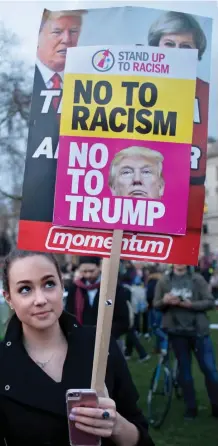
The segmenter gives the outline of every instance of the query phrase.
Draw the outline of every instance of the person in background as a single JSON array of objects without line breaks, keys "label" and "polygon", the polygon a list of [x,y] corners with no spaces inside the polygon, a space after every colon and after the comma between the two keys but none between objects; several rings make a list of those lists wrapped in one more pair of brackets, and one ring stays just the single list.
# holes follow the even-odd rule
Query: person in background
[{"label": "person in background", "polygon": [[60,268],[61,270],[64,287],[63,299],[64,307],[65,309],[68,294],[68,290],[71,285],[73,279],[74,273],[76,266],[71,263],[72,262],[67,262],[67,263],[61,266]]},{"label": "person in background", "polygon": [[214,299],[209,291],[207,283],[201,275],[195,273],[191,273],[189,268],[185,265],[181,265],[175,264],[171,273],[162,277],[158,282],[156,286],[154,302],[154,308],[163,311],[162,328],[167,332],[179,366],[179,381],[182,387],[186,407],[185,416],[186,419],[194,419],[197,415],[197,403],[191,369],[192,355],[193,351],[200,367],[205,378],[205,382],[211,405],[212,415],[218,419],[218,374],[212,342],[209,329],[209,322],[206,312],[214,308]]},{"label": "person in background", "polygon": [[138,304],[137,306],[138,297],[138,293],[144,293],[143,289],[138,285],[132,285],[131,277],[127,273],[120,278],[121,282],[126,289],[129,290],[129,295],[130,303],[133,313],[133,322],[129,328],[126,337],[125,359],[128,360],[132,357],[133,349],[135,348],[139,356],[139,362],[141,363],[146,361],[150,359],[150,355],[148,355],[140,341],[137,335],[134,324],[134,317],[138,310]]},{"label": "person in background", "polygon": [[3,294],[2,277],[2,273],[5,257],[9,253],[12,246],[11,242],[7,234],[8,224],[6,217],[2,216],[1,215],[0,222],[0,342],[2,339],[6,331],[7,325],[13,313],[13,312],[10,308],[5,301]]},{"label": "person in background", "polygon": [[130,263],[126,269],[126,277],[128,280],[128,284],[132,286],[132,289],[136,287],[136,291],[134,301],[134,326],[137,336],[140,337],[143,333],[145,337],[149,337],[148,332],[148,325],[147,308],[146,293],[144,275],[144,268],[142,262],[135,262],[134,264]]},{"label": "person in background", "polygon": [[201,274],[204,278],[208,284],[209,284],[213,271],[212,267],[211,269],[211,264],[210,259],[206,256],[202,258],[199,263],[200,268],[200,272]]},{"label": "person in background", "polygon": [[[68,419],[66,408],[66,391],[73,388],[90,389],[95,341],[95,330],[91,327],[82,327],[73,316],[63,311],[63,286],[61,274],[57,261],[52,254],[14,250],[7,258],[4,265],[3,282],[4,296],[9,306],[14,308],[15,313],[9,324],[5,339],[0,345],[1,366],[0,371],[0,446],[36,445],[69,446]],[[138,395],[130,375],[125,361],[115,341],[111,339],[109,351],[104,395],[98,397],[98,408],[78,407],[70,411],[69,419],[74,420],[78,429],[83,432],[100,437],[102,446],[155,446],[149,435],[147,423],[142,413],[137,406]]]},{"label": "person in background", "polygon": [[149,310],[152,314],[154,295],[155,297],[155,290],[157,283],[160,279],[162,275],[160,273],[157,265],[151,265],[149,268],[149,270],[147,280],[147,299]]},{"label": "person in background", "polygon": [[130,288],[133,284],[138,283],[138,280],[140,280],[137,276],[137,270],[134,264],[130,261],[125,261],[123,264],[121,260],[119,270],[118,283],[122,286],[123,286],[127,293],[126,298],[127,296],[127,301],[131,302],[131,306],[133,310],[134,320],[132,325],[136,325],[135,315],[136,313],[133,308],[131,295]]},{"label": "person in background", "polygon": [[142,333],[145,339],[149,340],[150,339],[149,326],[149,308],[147,300],[147,283],[149,272],[149,265],[147,264],[146,266],[142,266],[142,280],[145,291],[145,295],[146,307],[142,314]]},{"label": "person in background", "polygon": [[158,265],[152,265],[149,269],[149,273],[147,281],[147,297],[149,317],[149,322],[150,332],[156,336],[156,353],[162,352],[163,354],[167,354],[168,342],[168,337],[166,333],[161,329],[162,317],[162,311],[158,310],[153,307],[153,303],[155,295],[155,291],[158,281],[161,279],[162,275],[159,271]]},{"label": "person in background", "polygon": [[[101,273],[101,260],[97,257],[84,257],[79,258],[79,266],[78,271],[81,277],[73,281],[67,290],[68,294],[66,301],[66,311],[76,316],[78,322],[84,325],[91,325],[96,326],[97,322]],[[124,334],[126,334],[129,328],[129,312],[126,300],[126,291],[119,283],[117,286],[112,327],[112,334],[117,340]]]},{"label": "person in background", "polygon": [[0,262],[2,257],[3,259],[10,251],[11,247],[11,243],[8,236],[7,237],[6,231],[4,234],[4,232],[0,230]]},{"label": "person in background", "polygon": [[3,295],[3,286],[1,278],[1,275],[0,277],[0,341],[3,339],[7,328],[7,326],[14,312],[13,311],[6,302]]},{"label": "person in background", "polygon": [[148,310],[146,290],[146,286],[145,273],[143,265],[141,262],[136,262],[136,274],[133,284],[141,287],[141,291],[136,293],[137,296],[138,294],[138,303],[137,312],[135,318],[135,328],[139,337],[143,335],[145,339],[149,339],[149,333],[148,314]]},{"label": "person in background", "polygon": [[213,273],[213,274],[210,279],[209,286],[209,288],[216,301],[218,300],[218,268],[216,268]]},{"label": "person in background", "polygon": [[76,268],[76,265],[74,265],[70,262],[68,262],[62,266],[61,269],[63,279],[64,283],[65,284],[67,285],[72,282]]}]

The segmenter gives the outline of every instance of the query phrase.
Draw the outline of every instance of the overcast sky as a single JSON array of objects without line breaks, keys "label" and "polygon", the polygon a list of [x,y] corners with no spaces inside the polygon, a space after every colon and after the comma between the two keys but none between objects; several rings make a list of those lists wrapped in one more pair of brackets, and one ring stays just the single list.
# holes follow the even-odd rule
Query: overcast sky
[{"label": "overcast sky", "polygon": [[160,9],[168,9],[181,11],[214,18],[212,49],[211,78],[210,104],[209,125],[209,135],[218,138],[218,115],[217,111],[218,97],[218,9],[218,1],[202,1],[198,0],[194,1],[175,1],[171,2],[165,1],[117,1],[119,0],[109,1],[105,0],[97,1],[90,0],[84,1],[42,1],[35,0],[19,1],[14,1],[6,0],[5,2],[0,0],[0,21],[3,21],[6,28],[13,30],[18,36],[20,40],[20,44],[19,57],[23,57],[28,63],[34,64],[35,60],[38,32],[43,10],[45,8],[53,10],[73,9],[82,8],[96,8],[112,6],[122,6],[126,5],[137,6],[145,6]]}]

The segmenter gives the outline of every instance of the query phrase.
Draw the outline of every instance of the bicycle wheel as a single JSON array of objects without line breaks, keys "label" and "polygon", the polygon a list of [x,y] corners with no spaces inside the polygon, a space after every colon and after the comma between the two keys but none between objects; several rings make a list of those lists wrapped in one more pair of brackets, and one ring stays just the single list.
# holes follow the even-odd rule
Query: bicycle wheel
[{"label": "bicycle wheel", "polygon": [[166,364],[164,360],[159,362],[155,369],[153,374],[147,399],[148,413],[148,421],[151,426],[155,428],[159,428],[163,423],[169,411],[172,397],[173,387],[172,373],[167,363]]}]

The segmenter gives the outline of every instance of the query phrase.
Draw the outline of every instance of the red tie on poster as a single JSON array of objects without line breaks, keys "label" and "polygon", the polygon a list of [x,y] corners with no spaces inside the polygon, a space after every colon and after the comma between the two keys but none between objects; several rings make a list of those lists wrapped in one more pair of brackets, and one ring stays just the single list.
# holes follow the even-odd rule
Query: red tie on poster
[{"label": "red tie on poster", "polygon": [[[62,80],[61,76],[57,73],[56,73],[52,76],[51,80],[53,84],[52,87],[54,89],[61,90],[62,86]],[[58,107],[59,107],[60,97],[57,96],[52,99],[52,103],[55,110],[57,111]]]}]

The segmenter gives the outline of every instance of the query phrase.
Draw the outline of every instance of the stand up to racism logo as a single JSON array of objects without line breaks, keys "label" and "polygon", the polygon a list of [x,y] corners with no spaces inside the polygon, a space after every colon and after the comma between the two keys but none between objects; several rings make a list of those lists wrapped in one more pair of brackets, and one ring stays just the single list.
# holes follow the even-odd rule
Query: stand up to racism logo
[{"label": "stand up to racism logo", "polygon": [[94,68],[98,71],[103,72],[109,71],[113,66],[115,62],[115,60],[114,56],[109,49],[106,49],[98,51],[93,55],[92,61],[92,64]]}]

